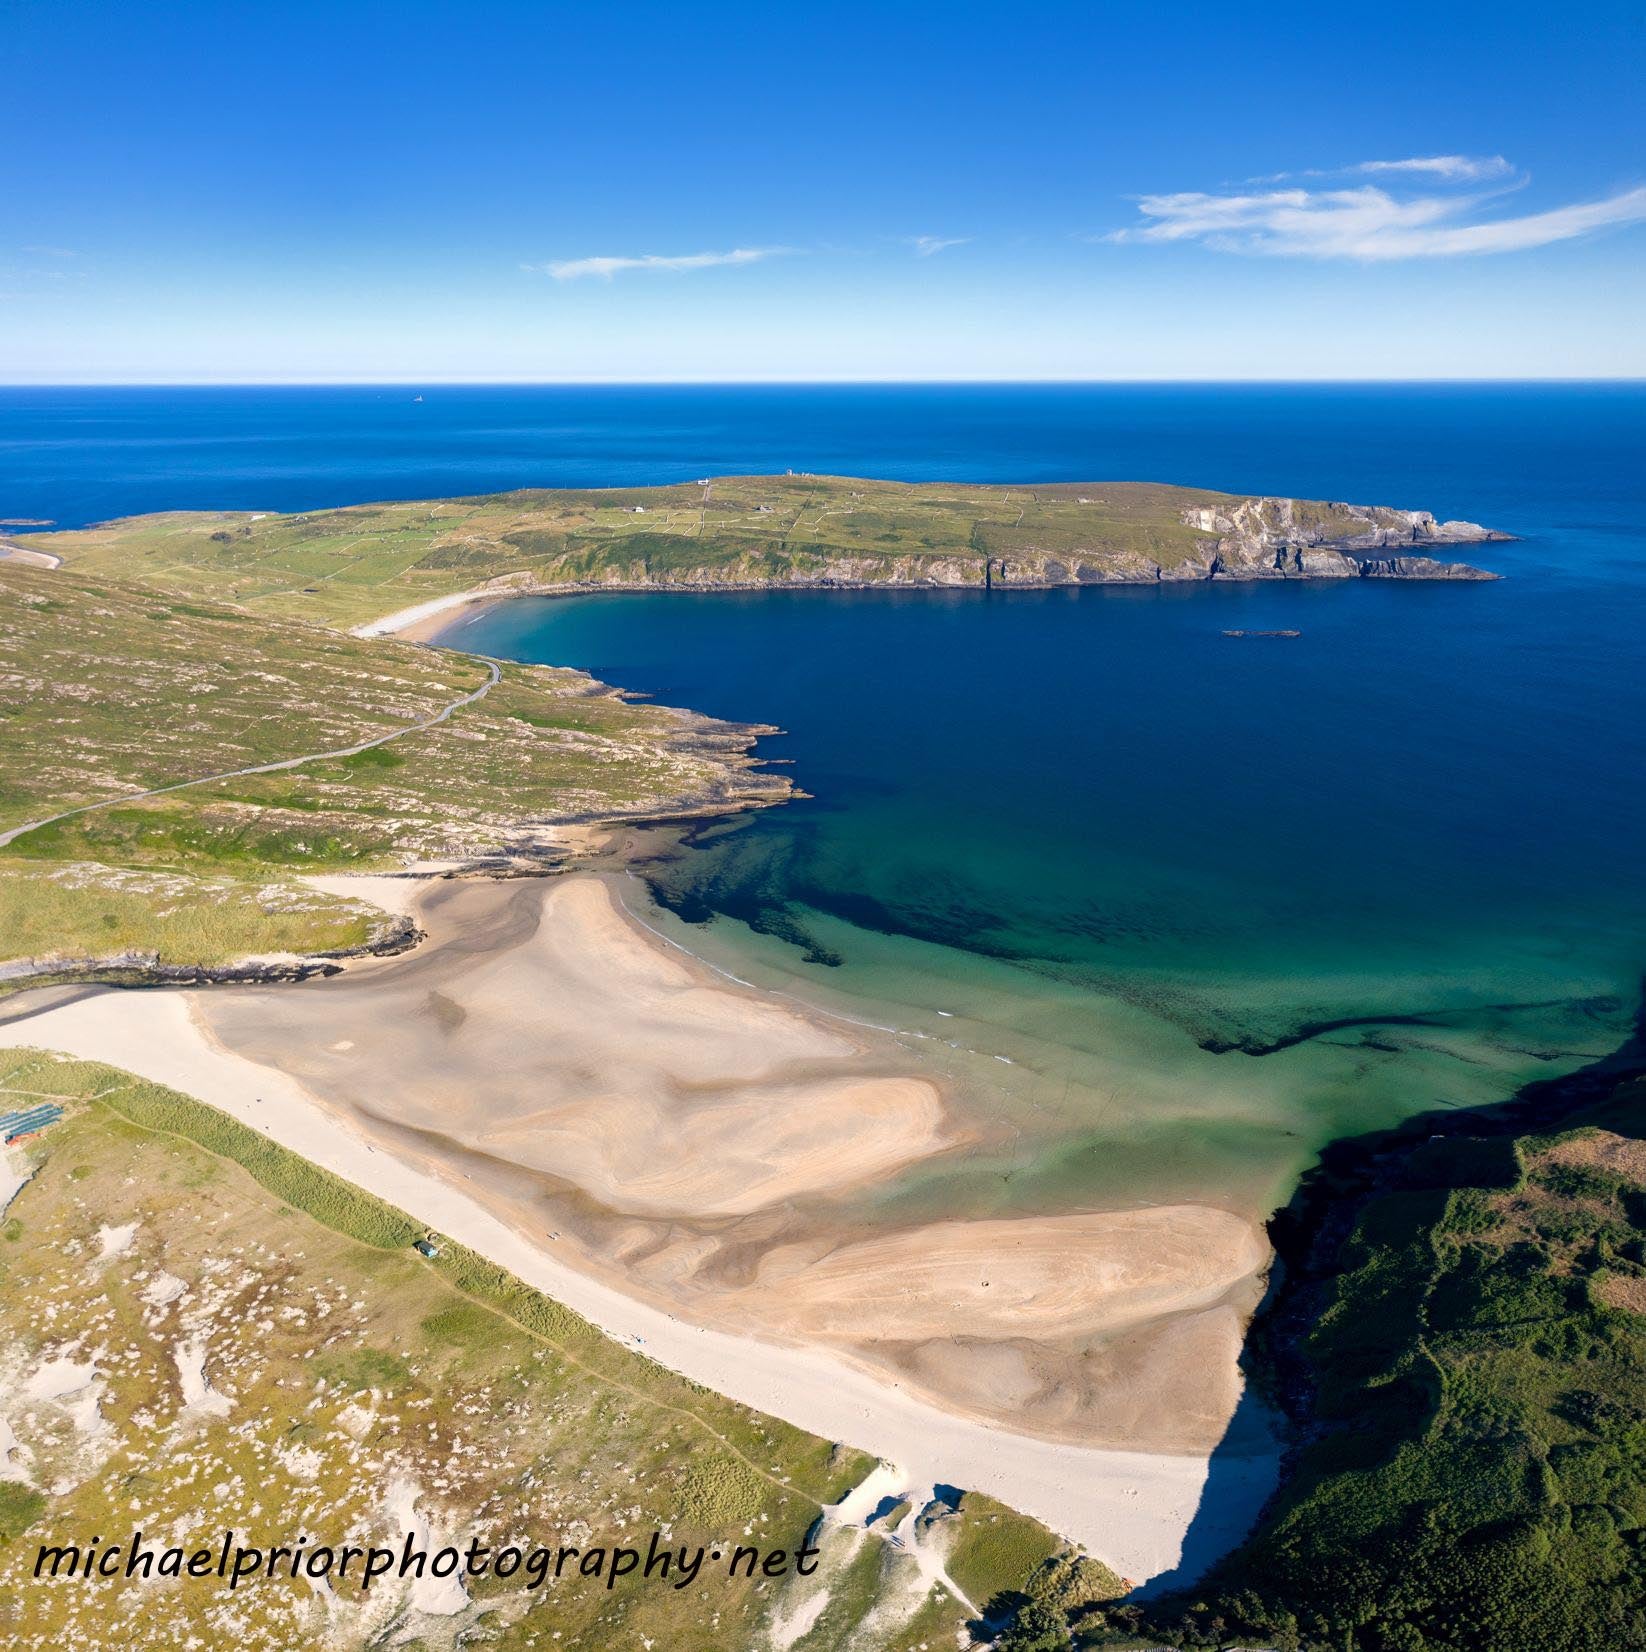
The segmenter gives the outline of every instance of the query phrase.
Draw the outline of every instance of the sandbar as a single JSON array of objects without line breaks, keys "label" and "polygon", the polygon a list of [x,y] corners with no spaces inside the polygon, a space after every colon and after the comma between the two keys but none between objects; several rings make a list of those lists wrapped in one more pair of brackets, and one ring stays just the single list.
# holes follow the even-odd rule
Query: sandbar
[{"label": "sandbar", "polygon": [[[328,982],[200,993],[91,991],[0,1027],[0,1042],[57,1048],[115,1063],[221,1106],[478,1250],[674,1370],[801,1426],[881,1454],[913,1480],[975,1486],[1037,1517],[1138,1581],[1171,1569],[1190,1529],[1200,1559],[1237,1539],[1274,1480],[1274,1453],[1255,1435],[1231,1453],[1226,1435],[1242,1393],[1235,1361],[1269,1253],[1248,1217],[1203,1204],[901,1222],[884,1214],[885,1194],[907,1170],[972,1148],[988,1128],[895,1040],[742,987],[652,933],[625,911],[626,879],[581,873],[549,879],[437,883],[417,906],[430,940],[407,957],[367,962]],[[1223,1443],[1214,1495],[1196,1515],[1212,1449]]]}]

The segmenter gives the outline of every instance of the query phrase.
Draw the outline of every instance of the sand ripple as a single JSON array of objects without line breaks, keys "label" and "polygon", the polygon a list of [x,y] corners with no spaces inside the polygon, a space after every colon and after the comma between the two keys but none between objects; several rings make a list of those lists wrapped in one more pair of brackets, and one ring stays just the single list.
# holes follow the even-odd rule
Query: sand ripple
[{"label": "sand ripple", "polygon": [[1268,1249],[1251,1222],[1211,1206],[1177,1205],[1132,1211],[1043,1218],[942,1222],[841,1246],[818,1258],[799,1245],[767,1254],[749,1296],[782,1303],[784,1317],[823,1335],[911,1339],[963,1332],[979,1338],[1056,1336],[1117,1331],[1163,1315],[1208,1307],[1265,1264]]},{"label": "sand ripple", "polygon": [[230,1049],[293,1074],[314,1097],[361,1122],[382,1146],[456,1179],[525,1232],[594,1274],[706,1326],[829,1350],[960,1413],[1063,1439],[1194,1451],[1219,1439],[1239,1396],[1235,1354],[1269,1254],[1259,1227],[1210,1205],[889,1221],[881,1195],[899,1176],[940,1156],[990,1150],[991,1116],[974,1095],[966,1112],[895,1039],[819,1016],[726,979],[634,921],[618,899],[619,880],[583,875],[526,884],[449,884],[420,908],[431,938],[417,953],[308,986],[200,998],[197,1011]]}]

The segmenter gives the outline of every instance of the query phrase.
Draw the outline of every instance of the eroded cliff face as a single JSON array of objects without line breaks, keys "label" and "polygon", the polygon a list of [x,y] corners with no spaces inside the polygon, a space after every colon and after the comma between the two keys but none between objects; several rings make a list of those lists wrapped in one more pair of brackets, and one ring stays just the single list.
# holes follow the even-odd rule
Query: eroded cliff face
[{"label": "eroded cliff face", "polygon": [[1486,580],[1498,577],[1475,566],[1422,554],[1429,548],[1503,540],[1510,537],[1464,521],[1439,522],[1430,512],[1253,496],[1224,507],[1185,507],[1172,531],[1147,537],[1143,544],[1121,542],[1095,525],[1090,543],[1037,544],[1032,532],[1003,550],[982,537],[975,552],[859,555],[792,539],[770,547],[720,547],[718,554],[696,565],[647,558],[615,559],[592,574],[584,567],[507,576],[492,589],[551,593],[584,590],[931,587],[1042,588],[1089,584],[1134,584],[1210,580],[1393,578],[1436,580]]},{"label": "eroded cliff face", "polygon": [[[1185,525],[1217,539],[1210,561],[1186,563],[1180,577],[1394,577],[1436,579],[1490,579],[1496,576],[1467,564],[1440,560],[1418,553],[1430,546],[1500,541],[1509,537],[1465,521],[1438,522],[1431,512],[1331,502],[1319,504],[1274,496],[1244,499],[1233,510],[1189,509],[1182,514]],[[1396,553],[1388,556],[1366,555],[1386,549]]]}]

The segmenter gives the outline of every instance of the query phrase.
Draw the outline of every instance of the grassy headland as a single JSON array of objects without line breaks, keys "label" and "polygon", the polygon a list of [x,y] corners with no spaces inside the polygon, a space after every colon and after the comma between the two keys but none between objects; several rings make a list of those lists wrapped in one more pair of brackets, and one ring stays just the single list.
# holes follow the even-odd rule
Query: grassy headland
[{"label": "grassy headland", "polygon": [[[630,701],[575,671],[508,665],[488,690],[490,667],[474,658],[385,639],[371,640],[123,580],[0,562],[0,835],[69,810],[97,807],[22,833],[0,850],[0,967],[34,959],[36,968],[100,958],[129,966],[222,966],[251,955],[328,953],[381,943],[397,931],[393,921],[295,882],[299,873],[393,869],[413,860],[483,861],[542,852],[556,823],[721,807],[784,794],[786,782],[745,771],[749,731]],[[363,751],[142,797],[140,792],[385,740]],[[484,688],[485,695],[435,723],[443,709]]]},{"label": "grassy headland", "polygon": [[998,586],[1256,577],[1477,577],[1475,570],[1411,552],[1492,536],[1418,513],[1140,484],[981,487],[788,476],[732,478],[651,489],[527,491],[486,497],[361,506],[296,514],[185,512],[134,518],[29,539],[63,566],[0,560],[0,743],[0,977],[0,983],[49,972],[216,969],[254,957],[345,953],[402,939],[405,928],[291,883],[298,872],[391,869],[412,860],[484,861],[542,854],[555,824],[734,807],[782,799],[786,782],[747,772],[750,731],[628,701],[577,672],[506,665],[493,685],[486,665],[467,657],[343,633],[399,611],[472,593],[628,588],[706,589],[764,584]]},{"label": "grassy headland", "polygon": [[[420,603],[498,582],[499,591],[613,586],[702,588],[774,584],[1050,584],[1218,577],[1349,576],[1434,547],[1495,537],[1467,524],[1436,524],[1422,513],[1324,502],[1255,498],[1148,483],[965,486],[809,476],[735,477],[657,488],[522,491],[483,497],[366,505],[296,514],[180,512],[125,519],[78,531],[31,535],[28,541],[87,574],[131,578],[234,603],[256,613],[350,627]],[[1449,563],[1380,571],[1446,577]]]},{"label": "grassy headland", "polygon": [[1274,1228],[1286,1284],[1253,1333],[1257,1375],[1271,1382],[1298,1425],[1295,1453],[1281,1490],[1249,1539],[1188,1593],[1147,1605],[1074,1611],[1055,1626],[1084,1645],[1301,1648],[1353,1652],[1610,1652],[1646,1647],[1646,1083],[1640,1044],[1574,1078],[1537,1085],[1496,1114],[1430,1116],[1382,1136],[1337,1145]]}]

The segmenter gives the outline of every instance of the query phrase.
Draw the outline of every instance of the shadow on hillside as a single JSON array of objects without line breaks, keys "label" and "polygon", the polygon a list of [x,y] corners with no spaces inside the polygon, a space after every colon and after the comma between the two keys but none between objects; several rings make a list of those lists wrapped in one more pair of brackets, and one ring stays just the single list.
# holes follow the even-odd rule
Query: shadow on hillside
[{"label": "shadow on hillside", "polygon": [[[1415,1116],[1394,1127],[1332,1142],[1267,1226],[1277,1258],[1269,1289],[1253,1321],[1240,1361],[1248,1386],[1223,1438],[1211,1456],[1208,1476],[1176,1566],[1141,1585],[1129,1598],[1148,1601],[1190,1589],[1258,1527],[1270,1498],[1281,1494],[1298,1434],[1310,1424],[1313,1376],[1301,1345],[1337,1270],[1339,1250],[1369,1199],[1392,1186],[1453,1186],[1461,1159],[1477,1171],[1483,1150],[1505,1148],[1510,1137],[1593,1124],[1623,1135],[1646,1139],[1646,1123],[1637,1092],[1624,1090],[1625,1081],[1646,1076],[1646,981],[1632,1035],[1614,1052],[1561,1077],[1533,1081],[1501,1103],[1482,1108],[1432,1111]],[[1284,1416],[1254,1396],[1254,1385],[1278,1397]]]},{"label": "shadow on hillside", "polygon": [[1147,1599],[1192,1585],[1247,1535],[1278,1483],[1281,1465],[1280,1420],[1247,1386],[1222,1438],[1210,1456],[1207,1475],[1176,1566],[1144,1582],[1130,1598]]}]

